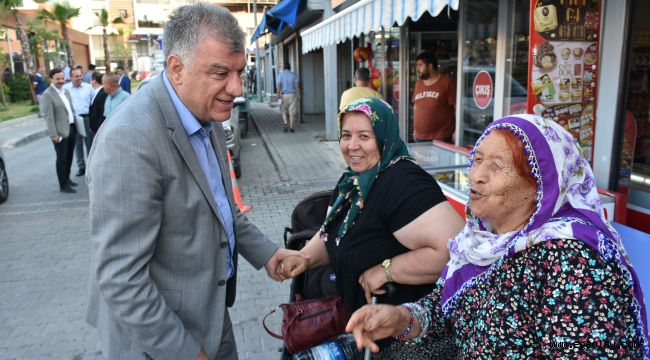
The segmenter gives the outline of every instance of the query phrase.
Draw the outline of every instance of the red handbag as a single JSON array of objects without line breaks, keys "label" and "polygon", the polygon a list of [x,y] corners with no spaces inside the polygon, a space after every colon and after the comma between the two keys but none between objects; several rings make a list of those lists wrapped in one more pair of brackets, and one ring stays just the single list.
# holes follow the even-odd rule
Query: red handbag
[{"label": "red handbag", "polygon": [[334,338],[344,333],[349,317],[345,309],[340,296],[331,296],[320,298],[301,301],[299,296],[296,296],[296,302],[287,304],[281,304],[280,307],[283,311],[282,329],[282,335],[275,334],[269,330],[265,323],[267,317],[277,311],[275,309],[265,316],[263,320],[263,326],[267,333],[273,337],[284,341],[285,348],[291,353],[299,352],[320,344],[329,339]]}]

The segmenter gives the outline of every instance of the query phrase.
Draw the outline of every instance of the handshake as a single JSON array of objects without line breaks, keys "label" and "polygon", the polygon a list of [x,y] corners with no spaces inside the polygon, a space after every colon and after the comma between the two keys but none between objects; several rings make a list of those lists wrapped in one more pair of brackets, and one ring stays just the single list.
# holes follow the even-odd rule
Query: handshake
[{"label": "handshake", "polygon": [[302,252],[283,248],[280,248],[274,253],[265,266],[268,276],[273,279],[280,282],[288,278],[292,278],[304,272],[309,266],[311,256]]}]

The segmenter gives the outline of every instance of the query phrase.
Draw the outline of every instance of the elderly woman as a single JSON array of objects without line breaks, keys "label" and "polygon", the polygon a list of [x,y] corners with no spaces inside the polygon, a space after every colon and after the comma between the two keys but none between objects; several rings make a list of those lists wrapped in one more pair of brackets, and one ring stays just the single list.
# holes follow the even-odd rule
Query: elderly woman
[{"label": "elderly woman", "polygon": [[502,119],[489,125],[471,153],[469,171],[469,201],[466,207],[466,225],[462,232],[449,242],[450,260],[435,290],[420,301],[399,306],[367,306],[354,313],[346,329],[354,332],[358,346],[378,350],[374,340],[390,336],[417,342],[433,334],[453,334],[459,349],[458,358],[509,358],[592,359],[615,358],[639,359],[648,356],[647,325],[642,294],[617,233],[606,223],[590,166],[580,153],[575,139],[559,125],[536,117],[524,115]]},{"label": "elderly woman", "polygon": [[[388,104],[378,98],[364,98],[351,103],[339,114],[341,152],[348,166],[334,191],[331,206],[320,230],[301,251],[311,256],[309,260],[296,256],[285,259],[278,269],[280,278],[297,276],[307,268],[331,263],[336,275],[336,284],[347,310],[351,313],[370,301],[372,294],[382,293],[381,287],[387,282],[395,282],[397,291],[395,296],[385,300],[395,304],[416,300],[430,292],[449,258],[446,242],[463,228],[463,221],[447,201],[434,179],[414,162],[400,138],[395,114]],[[399,342],[394,348],[388,341],[382,344],[387,351],[382,351],[384,358],[397,357],[417,359],[406,352],[414,349],[402,347]],[[450,353],[454,354],[453,340],[432,339],[439,345],[433,354],[422,353],[423,358],[435,358],[437,351],[444,355],[447,350],[443,347],[451,345]],[[422,346],[420,351],[424,351],[433,346]]]}]

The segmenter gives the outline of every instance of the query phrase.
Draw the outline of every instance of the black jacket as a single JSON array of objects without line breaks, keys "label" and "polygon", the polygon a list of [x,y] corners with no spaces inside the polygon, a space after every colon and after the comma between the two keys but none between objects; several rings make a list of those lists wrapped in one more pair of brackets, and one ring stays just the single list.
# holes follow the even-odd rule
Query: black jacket
[{"label": "black jacket", "polygon": [[106,100],[108,94],[104,90],[102,87],[95,97],[89,109],[89,125],[91,130],[96,133],[101,125],[105,119],[103,114]]}]

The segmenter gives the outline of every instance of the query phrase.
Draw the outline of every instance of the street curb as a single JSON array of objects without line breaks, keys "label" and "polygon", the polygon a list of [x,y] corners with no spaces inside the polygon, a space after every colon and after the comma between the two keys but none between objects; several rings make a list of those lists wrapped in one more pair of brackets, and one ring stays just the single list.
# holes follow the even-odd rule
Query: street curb
[{"label": "street curb", "polygon": [[22,146],[47,136],[47,129],[43,129],[28,135],[10,139],[5,141],[4,143],[0,144],[0,147],[13,149],[17,147]]},{"label": "street curb", "polygon": [[280,167],[277,159],[281,159],[280,155],[273,147],[273,149],[268,145],[272,143],[268,136],[265,132],[260,130],[260,126],[257,124],[257,120],[255,115],[251,110],[251,118],[253,119],[253,123],[257,131],[262,138],[263,144],[279,176],[282,181],[290,181],[291,179],[286,170],[286,167]]}]

